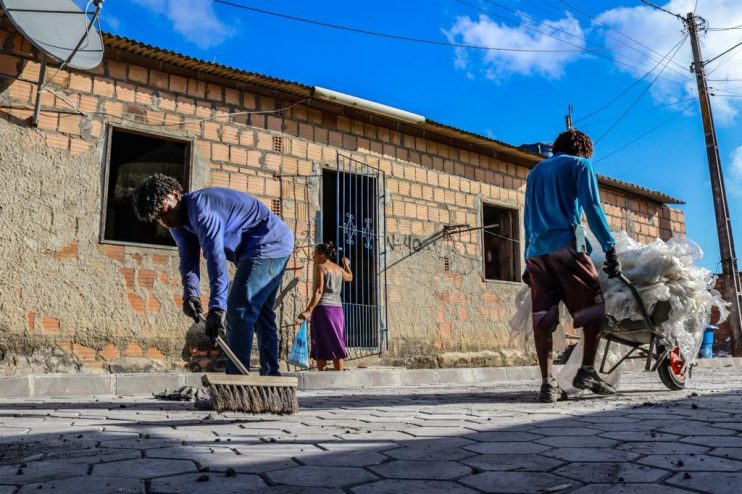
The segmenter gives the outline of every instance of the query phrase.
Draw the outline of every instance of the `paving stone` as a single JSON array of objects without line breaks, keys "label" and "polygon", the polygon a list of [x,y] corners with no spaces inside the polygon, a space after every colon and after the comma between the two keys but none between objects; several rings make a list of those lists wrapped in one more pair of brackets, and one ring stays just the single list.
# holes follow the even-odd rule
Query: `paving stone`
[{"label": "paving stone", "polygon": [[52,492],[55,494],[79,494],[85,492],[97,494],[144,494],[145,490],[145,480],[129,478],[115,478],[103,479],[87,476],[79,476],[63,479],[46,481],[46,482],[25,485],[19,490],[17,494],[37,494],[41,492]]},{"label": "paving stone", "polygon": [[618,441],[611,439],[600,437],[562,436],[553,436],[539,439],[535,442],[553,447],[562,448],[595,447],[595,448],[608,447],[612,447],[618,444]]},{"label": "paving stone", "polygon": [[688,435],[699,436],[703,435],[710,436],[722,436],[727,435],[732,436],[736,434],[734,430],[722,428],[720,424],[719,428],[706,425],[699,425],[697,422],[693,423],[689,421],[687,422],[678,422],[658,428],[656,431],[666,433],[675,434],[683,436],[690,436]]},{"label": "paving stone", "polygon": [[108,462],[141,458],[141,452],[137,450],[98,448],[91,447],[86,449],[72,450],[50,454],[46,456],[45,460],[61,460],[66,462],[77,463],[91,464],[104,462]]},{"label": "paving stone", "polygon": [[237,454],[229,448],[189,447],[163,448],[148,450],[145,453],[148,458],[173,459],[182,459],[197,462],[199,466],[208,468],[215,471],[224,471],[229,468],[241,473],[261,473],[298,466],[290,457],[272,456],[262,456],[255,454]]},{"label": "paving stone", "polygon": [[582,426],[579,426],[574,428],[558,427],[537,427],[531,430],[532,433],[541,435],[542,436],[594,436],[602,433],[600,430],[593,429]]},{"label": "paving stone", "polygon": [[742,485],[742,473],[725,473],[715,472],[713,473],[695,472],[690,474],[678,473],[665,481],[666,484],[692,489],[702,492],[707,492],[715,494],[738,494],[740,491],[740,485]]},{"label": "paving stone", "polygon": [[148,439],[137,437],[136,438],[116,439],[109,439],[101,441],[101,446],[106,448],[117,449],[121,448],[126,449],[130,449],[145,450],[165,447],[180,446],[181,442],[180,440],[168,439]]},{"label": "paving stone", "polygon": [[198,471],[195,465],[192,461],[180,460],[155,459],[147,458],[148,459],[129,460],[93,465],[92,476],[128,477],[145,479]]},{"label": "paving stone", "polygon": [[13,486],[4,486],[0,485],[0,494],[15,494],[18,489],[17,487]]},{"label": "paving stone", "polygon": [[678,494],[678,489],[671,487],[655,484],[635,484],[591,484],[570,492],[570,494],[658,494]]},{"label": "paving stone", "polygon": [[703,455],[697,455],[693,456],[687,455],[649,455],[638,460],[638,462],[644,464],[661,468],[674,468],[685,471],[742,471],[742,462],[731,459],[727,459],[713,456]]},{"label": "paving stone", "polygon": [[[223,473],[211,472],[195,473],[159,478],[152,480],[150,491],[154,494],[179,494],[191,492],[202,494],[241,494],[255,490],[268,490],[267,484],[257,475],[241,474],[231,477],[227,477]],[[199,478],[204,479],[203,475],[207,476],[208,480],[198,480]]]},{"label": "paving stone", "polygon": [[441,480],[450,480],[469,474],[473,471],[470,467],[451,461],[441,461],[437,460],[423,461],[396,460],[382,465],[370,467],[372,471],[383,477],[397,479]]},{"label": "paving stone", "polygon": [[531,441],[543,438],[543,436],[532,434],[527,432],[509,431],[492,431],[488,432],[480,432],[467,437],[477,441],[488,442],[508,442]]},{"label": "paving stone", "polygon": [[554,473],[584,483],[615,483],[619,482],[638,483],[651,483],[667,475],[667,471],[643,465],[638,465],[631,463],[597,463],[573,462],[557,469],[552,472]]},{"label": "paving stone", "polygon": [[549,450],[552,446],[529,442],[484,442],[462,447],[463,449],[481,454],[504,454],[508,453],[515,454],[534,454]]},{"label": "paving stone", "polygon": [[643,455],[658,454],[699,454],[707,452],[710,448],[698,445],[676,442],[632,442],[619,445],[615,448],[618,450],[627,451]]},{"label": "paving stone", "polygon": [[398,480],[382,480],[356,487],[350,491],[354,494],[397,494],[401,493],[410,494],[473,494],[478,492],[449,481],[417,480]]},{"label": "paving stone", "polygon": [[[459,427],[409,427],[404,429],[406,433],[416,437],[446,437],[451,436],[455,437],[464,436],[471,434],[477,434],[472,430]],[[482,433],[476,435],[478,436]]]},{"label": "paving stone", "polygon": [[657,432],[637,432],[627,431],[625,432],[612,432],[602,433],[600,437],[624,442],[629,441],[643,441],[647,442],[656,441],[676,441],[680,439],[680,436],[676,435]]},{"label": "paving stone", "polygon": [[88,466],[84,464],[71,463],[61,462],[33,462],[22,468],[22,474],[18,474],[19,468],[17,465],[0,467],[0,483],[21,485],[24,484],[36,483],[48,480],[63,479],[87,474]]},{"label": "paving stone", "polygon": [[491,455],[478,455],[461,461],[461,463],[468,465],[477,469],[488,471],[515,471],[546,472],[565,464],[565,462],[539,455],[525,454],[493,454]]},{"label": "paving stone", "polygon": [[477,453],[459,448],[440,444],[431,444],[418,446],[414,445],[400,448],[385,450],[383,454],[394,459],[401,460],[449,460],[454,461],[473,456]]},{"label": "paving stone", "polygon": [[680,442],[712,447],[742,447],[742,437],[736,436],[688,436],[680,439]]},{"label": "paving stone", "polygon": [[742,460],[742,448],[715,448],[708,452],[709,455],[719,456],[721,457],[734,459],[738,460]]},{"label": "paving stone", "polygon": [[631,461],[639,456],[637,453],[609,448],[561,448],[548,451],[542,454],[544,455],[566,461],[591,462]]},{"label": "paving stone", "polygon": [[547,489],[568,485],[562,489],[578,485],[577,483],[555,475],[544,473],[498,472],[485,472],[483,473],[474,475],[463,478],[460,482],[485,492],[492,493],[514,493],[523,494],[540,493]]},{"label": "paving stone", "polygon": [[[354,451],[358,450],[369,451],[384,451],[401,447],[398,443],[392,442],[372,442],[354,441],[336,440],[338,441],[318,443],[317,446],[325,450],[334,451],[345,451],[350,450]],[[475,442],[464,440],[466,444],[476,444]],[[449,441],[453,439],[458,441],[461,438],[451,438],[446,441]]]},{"label": "paving stone", "polygon": [[351,467],[319,466],[301,466],[268,473],[266,475],[273,483],[303,487],[345,487],[371,481],[378,478],[368,471],[361,468]]},{"label": "paving stone", "polygon": [[305,465],[328,466],[366,467],[376,465],[388,460],[388,457],[374,451],[329,451],[300,457],[301,461]]}]

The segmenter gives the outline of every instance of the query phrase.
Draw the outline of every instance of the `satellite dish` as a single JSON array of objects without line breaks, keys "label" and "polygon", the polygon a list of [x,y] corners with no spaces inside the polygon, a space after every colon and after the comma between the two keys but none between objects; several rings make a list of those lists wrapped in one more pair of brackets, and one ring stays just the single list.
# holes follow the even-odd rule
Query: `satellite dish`
[{"label": "satellite dish", "polygon": [[[78,69],[87,70],[97,67],[102,61],[104,49],[101,35],[95,27],[104,0],[89,0],[88,7],[92,4],[96,6],[92,18],[88,18],[88,11],[84,12],[74,4],[72,0],[0,0],[0,6],[15,28],[36,48],[42,53],[39,88],[43,89],[47,57],[60,63],[60,69],[65,66]],[[38,92],[33,122],[37,123],[40,101],[40,90]]]}]

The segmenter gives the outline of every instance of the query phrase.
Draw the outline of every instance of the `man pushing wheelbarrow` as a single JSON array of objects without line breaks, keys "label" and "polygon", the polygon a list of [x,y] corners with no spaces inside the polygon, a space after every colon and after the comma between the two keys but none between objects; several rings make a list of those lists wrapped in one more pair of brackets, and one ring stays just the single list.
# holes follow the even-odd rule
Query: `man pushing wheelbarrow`
[{"label": "man pushing wheelbarrow", "polygon": [[605,304],[596,269],[589,255],[592,250],[580,221],[584,210],[590,228],[605,253],[604,271],[611,279],[621,275],[621,268],[615,249],[615,240],[609,228],[600,200],[596,176],[589,160],[593,153],[593,146],[589,137],[578,130],[569,130],[557,136],[552,149],[554,156],[539,163],[528,175],[525,202],[525,249],[526,267],[522,279],[531,289],[534,340],[543,382],[538,397],[544,403],[556,402],[563,394],[557,383],[553,368],[553,332],[559,324],[559,302],[564,302],[574,320],[574,327],[582,327],[584,336],[584,349],[582,364],[573,381],[573,387],[604,395],[615,393],[615,389],[600,378],[594,367],[595,358],[605,317]]}]

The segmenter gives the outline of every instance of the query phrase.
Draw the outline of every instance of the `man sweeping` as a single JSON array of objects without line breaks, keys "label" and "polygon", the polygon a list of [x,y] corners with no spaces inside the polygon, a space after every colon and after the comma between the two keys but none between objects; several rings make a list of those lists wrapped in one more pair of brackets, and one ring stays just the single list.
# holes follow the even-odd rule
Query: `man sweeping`
[{"label": "man sweeping", "polygon": [[590,228],[605,253],[604,270],[609,277],[620,276],[621,269],[614,246],[615,241],[611,233],[600,201],[597,180],[589,159],[593,153],[593,146],[589,137],[578,130],[569,130],[559,135],[552,146],[554,156],[539,163],[528,175],[525,202],[525,249],[526,267],[522,280],[530,286],[532,302],[534,338],[542,379],[539,400],[546,403],[557,401],[562,395],[553,372],[553,332],[559,324],[559,302],[563,300],[574,320],[574,326],[583,329],[584,350],[581,367],[574,378],[573,387],[588,390],[598,394],[613,394],[616,390],[600,378],[594,367],[600,331],[605,319],[605,306],[596,269],[589,256],[591,248],[581,224],[583,210]]},{"label": "man sweeping", "polygon": [[[279,376],[278,345],[278,331],[273,307],[287,261],[293,249],[293,235],[289,228],[263,204],[253,197],[235,190],[213,187],[186,193],[176,179],[157,173],[145,180],[134,192],[134,205],[137,216],[144,221],[157,221],[169,230],[177,245],[180,257],[180,271],[184,288],[183,312],[197,323],[203,310],[200,299],[200,251],[205,255],[210,286],[210,298],[206,320],[206,331],[214,345],[217,335],[222,336],[226,333],[228,344],[243,364],[249,369],[253,338],[253,333],[257,335],[261,375]],[[228,280],[227,260],[236,264],[237,270],[228,295]],[[232,362],[227,362],[227,374],[239,374],[239,370]]]}]

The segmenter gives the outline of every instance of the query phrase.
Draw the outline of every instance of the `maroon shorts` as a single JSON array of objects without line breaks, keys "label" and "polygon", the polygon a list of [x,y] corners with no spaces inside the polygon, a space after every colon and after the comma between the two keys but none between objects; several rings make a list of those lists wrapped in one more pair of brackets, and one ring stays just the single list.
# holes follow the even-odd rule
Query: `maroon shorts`
[{"label": "maroon shorts", "polygon": [[558,303],[563,301],[573,318],[576,328],[596,323],[601,325],[605,316],[605,305],[595,266],[587,254],[577,252],[574,243],[548,254],[527,259],[526,264],[530,279],[534,330],[554,331],[559,323]]}]

